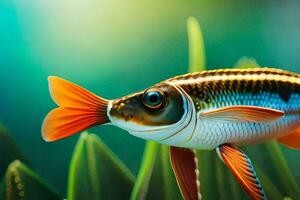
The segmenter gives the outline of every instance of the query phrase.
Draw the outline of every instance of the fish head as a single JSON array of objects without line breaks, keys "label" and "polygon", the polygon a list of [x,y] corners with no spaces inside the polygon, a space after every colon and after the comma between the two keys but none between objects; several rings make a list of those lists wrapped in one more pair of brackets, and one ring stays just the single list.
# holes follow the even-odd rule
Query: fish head
[{"label": "fish head", "polygon": [[117,126],[140,138],[155,140],[161,140],[176,130],[175,126],[179,126],[176,128],[180,128],[179,123],[184,119],[188,112],[187,97],[181,89],[174,85],[166,83],[162,83],[153,86],[142,91],[118,99],[112,100],[109,102],[107,114],[112,124]]}]

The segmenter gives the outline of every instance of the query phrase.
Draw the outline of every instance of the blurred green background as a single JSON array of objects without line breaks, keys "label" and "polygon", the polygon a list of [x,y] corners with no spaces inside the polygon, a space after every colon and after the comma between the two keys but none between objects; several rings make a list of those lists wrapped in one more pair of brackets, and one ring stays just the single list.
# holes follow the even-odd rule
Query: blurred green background
[{"label": "blurred green background", "polygon": [[[205,40],[208,68],[232,67],[241,56],[255,57],[260,65],[283,68],[300,73],[300,11],[300,2],[296,0],[285,1],[231,0],[226,1],[206,0],[167,0],[163,1],[113,0],[25,0],[0,0],[0,119],[10,130],[16,142],[30,162],[33,168],[63,194],[66,190],[69,163],[78,135],[53,143],[47,143],[42,140],[40,130],[44,116],[55,106],[50,98],[47,86],[47,75],[60,76],[85,87],[94,92],[107,98],[114,98],[131,93],[178,74],[185,73],[188,65],[188,45],[186,29],[186,21],[189,16],[195,16],[200,22]],[[93,128],[92,132],[97,133],[106,143],[124,162],[136,174],[139,166],[144,146],[144,142],[115,127],[106,126]],[[293,172],[300,181],[300,162],[298,152],[284,149]]]}]

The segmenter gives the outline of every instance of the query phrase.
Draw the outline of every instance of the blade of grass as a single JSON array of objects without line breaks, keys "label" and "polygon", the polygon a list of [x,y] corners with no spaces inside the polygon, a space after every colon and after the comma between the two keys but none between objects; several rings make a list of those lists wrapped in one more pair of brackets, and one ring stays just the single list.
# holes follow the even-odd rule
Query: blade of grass
[{"label": "blade of grass", "polygon": [[145,147],[140,169],[138,174],[137,179],[135,184],[130,198],[131,200],[142,199],[146,196],[147,191],[153,168],[157,154],[158,148],[159,148],[159,144],[155,142],[149,141],[151,142],[147,142]]},{"label": "blade of grass", "polygon": [[286,193],[286,195],[290,196],[295,199],[299,199],[300,197],[300,188],[296,181],[294,176],[293,176],[286,159],[280,147],[276,141],[273,141],[269,142],[264,145],[273,164],[273,170],[275,170],[277,175],[281,181],[279,183]]},{"label": "blade of grass", "polygon": [[205,52],[203,36],[200,25],[195,17],[189,17],[187,21],[188,42],[189,44],[189,72],[195,72],[204,70],[205,64]]},{"label": "blade of grass", "polygon": [[180,191],[178,189],[177,185],[169,160],[169,146],[165,145],[161,145],[157,143],[151,142],[147,142],[145,149],[143,159],[136,183],[131,197],[132,200],[139,199],[161,199],[168,200],[177,199],[181,197]]},{"label": "blade of grass", "polygon": [[[68,199],[73,200],[82,199],[86,199],[88,193],[90,200],[97,199],[128,199],[132,190],[135,178],[132,174],[126,167],[106,145],[96,135],[85,133],[81,134],[80,138],[77,144],[71,161],[69,175],[68,195]],[[117,187],[118,192],[115,191]]]},{"label": "blade of grass", "polygon": [[0,163],[0,180],[3,176],[8,166],[12,161],[16,160],[20,160],[25,163],[28,163],[26,159],[24,157],[21,152],[17,147],[10,134],[7,128],[5,128],[5,126],[0,123],[0,152],[1,156]]},{"label": "blade of grass", "polygon": [[256,170],[258,176],[261,181],[265,191],[268,196],[269,199],[278,200],[283,199],[284,197],[280,192],[276,186],[274,184],[260,168],[258,165],[254,165],[254,167]]},{"label": "blade of grass", "polygon": [[5,183],[6,187],[6,200],[21,199],[26,199],[35,200],[46,199],[57,200],[62,198],[54,191],[55,190],[45,182],[36,174],[30,169],[21,162],[17,160],[10,164],[7,170],[6,175]]}]

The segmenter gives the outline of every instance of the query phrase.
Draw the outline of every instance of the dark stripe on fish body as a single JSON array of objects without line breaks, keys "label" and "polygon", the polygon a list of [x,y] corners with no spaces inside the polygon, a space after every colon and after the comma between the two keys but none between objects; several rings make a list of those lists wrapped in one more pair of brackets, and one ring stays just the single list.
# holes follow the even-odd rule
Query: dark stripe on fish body
[{"label": "dark stripe on fish body", "polygon": [[281,98],[282,99],[286,102],[288,102],[290,97],[293,92],[293,84],[287,83],[289,82],[284,82],[280,81],[279,84],[279,95]]},{"label": "dark stripe on fish body", "polygon": [[[207,104],[215,101],[219,95],[234,95],[234,93],[244,94],[259,95],[265,92],[272,94],[277,94],[284,102],[288,103],[290,98],[293,93],[300,94],[300,75],[290,72],[277,69],[265,68],[257,68],[253,69],[233,69],[217,70],[207,71],[185,75],[175,77],[166,81],[177,83],[189,94],[197,98],[201,101]],[[265,75],[269,75],[265,80],[261,77]],[[274,75],[274,79],[270,77],[270,75]],[[231,76],[237,76],[236,80]],[[245,76],[245,79],[242,79],[241,76]],[[219,79],[214,79],[217,75]],[[278,78],[278,76],[282,76],[282,79]],[[261,75],[259,79],[257,75]],[[254,79],[250,79],[252,75]]]},{"label": "dark stripe on fish body", "polygon": [[249,88],[250,86],[250,90],[248,91],[250,91],[255,95],[259,94],[260,90],[261,92],[261,87],[262,83],[261,85],[261,80],[255,80],[257,81],[253,80],[251,81],[252,83],[252,89],[250,84]]},{"label": "dark stripe on fish body", "polygon": [[[274,94],[278,94],[283,101],[287,103],[292,93],[296,93],[300,94],[300,85],[296,85],[292,83],[288,82],[279,81],[279,82],[273,80],[273,81],[264,80],[264,81],[259,80],[255,81],[251,80],[240,80],[242,81],[234,80],[228,80],[224,81],[218,81],[212,82],[205,87],[190,88],[190,85],[184,85],[182,86],[188,94],[196,97],[209,103],[209,101],[206,94],[210,94],[209,96],[219,95],[219,94],[227,92],[238,92],[242,94],[250,93],[253,95],[258,95],[262,92],[268,92]],[[294,90],[294,87],[299,88],[296,90]]]}]

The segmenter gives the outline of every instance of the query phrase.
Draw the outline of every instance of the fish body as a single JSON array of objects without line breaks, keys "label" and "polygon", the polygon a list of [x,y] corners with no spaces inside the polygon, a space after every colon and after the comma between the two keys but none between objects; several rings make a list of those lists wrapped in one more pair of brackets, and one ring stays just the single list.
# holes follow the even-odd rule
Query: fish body
[{"label": "fish body", "polygon": [[104,123],[109,123],[126,130],[133,135],[145,139],[155,141],[173,146],[201,149],[213,149],[222,144],[228,143],[237,145],[257,143],[270,139],[276,139],[288,135],[293,131],[300,127],[300,74],[272,68],[255,68],[253,69],[231,69],[215,70],[200,72],[178,76],[161,82],[142,91],[112,100],[107,100],[92,93],[72,83],[56,77],[49,77],[49,86],[53,100],[60,106],[49,113],[44,122],[42,130],[44,138],[51,141],[65,137],[87,128]]}]

